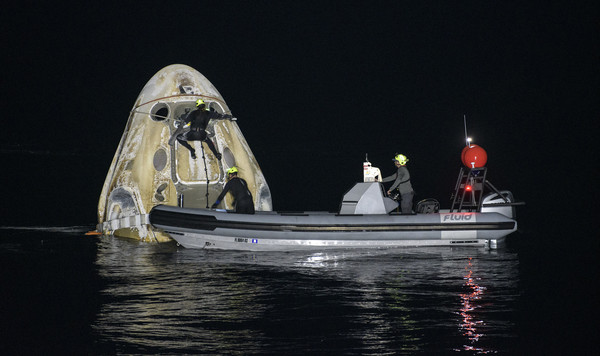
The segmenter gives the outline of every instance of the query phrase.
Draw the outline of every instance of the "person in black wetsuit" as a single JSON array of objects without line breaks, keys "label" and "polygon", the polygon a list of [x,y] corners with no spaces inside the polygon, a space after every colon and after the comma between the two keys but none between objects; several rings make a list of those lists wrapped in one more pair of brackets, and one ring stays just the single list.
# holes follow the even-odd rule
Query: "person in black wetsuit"
[{"label": "person in black wetsuit", "polygon": [[254,204],[252,195],[248,188],[247,184],[245,180],[237,176],[238,172],[237,167],[232,167],[227,171],[228,175],[228,181],[223,190],[211,208],[215,209],[229,191],[230,191],[234,198],[235,213],[254,214],[255,212]]},{"label": "person in black wetsuit", "polygon": [[390,176],[382,179],[382,182],[387,182],[394,181],[394,182],[387,192],[390,196],[395,189],[398,189],[400,196],[401,214],[412,214],[412,209],[414,192],[410,180],[410,174],[406,166],[408,159],[405,155],[397,154],[393,159],[394,162],[397,168],[397,172]]},{"label": "person in black wetsuit", "polygon": [[232,115],[226,115],[220,114],[214,111],[210,111],[206,109],[206,105],[202,99],[198,99],[196,103],[197,109],[188,114],[183,120],[185,124],[184,127],[190,127],[189,131],[177,134],[176,138],[178,142],[189,150],[193,159],[196,159],[195,149],[187,141],[204,141],[219,161],[222,156],[217,150],[214,144],[205,131],[208,124],[211,119],[232,119]]}]

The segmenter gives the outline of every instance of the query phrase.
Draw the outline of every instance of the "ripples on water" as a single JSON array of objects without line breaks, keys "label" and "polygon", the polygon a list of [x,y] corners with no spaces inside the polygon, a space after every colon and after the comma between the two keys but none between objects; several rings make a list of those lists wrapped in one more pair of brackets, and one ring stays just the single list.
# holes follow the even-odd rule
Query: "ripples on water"
[{"label": "ripples on water", "polygon": [[26,353],[46,354],[57,350],[73,353],[104,354],[392,354],[461,354],[510,353],[516,346],[517,328],[514,323],[519,297],[518,255],[508,250],[488,251],[472,248],[439,248],[277,253],[211,251],[186,249],[175,244],[147,244],[125,239],[84,237],[82,227],[46,231],[3,229],[0,250],[7,289],[3,289],[3,334],[10,336],[12,342],[2,344],[3,354]]},{"label": "ripples on water", "polygon": [[230,354],[270,353],[391,354],[421,352],[450,352],[491,353],[507,350],[515,337],[514,325],[511,321],[517,298],[517,259],[514,253],[464,248],[454,250],[446,248],[358,251],[269,253],[189,250],[172,244],[154,245],[113,238],[105,238],[100,241],[97,258],[98,273],[107,286],[101,291],[103,302],[93,326],[99,349],[111,353],[207,353]]}]

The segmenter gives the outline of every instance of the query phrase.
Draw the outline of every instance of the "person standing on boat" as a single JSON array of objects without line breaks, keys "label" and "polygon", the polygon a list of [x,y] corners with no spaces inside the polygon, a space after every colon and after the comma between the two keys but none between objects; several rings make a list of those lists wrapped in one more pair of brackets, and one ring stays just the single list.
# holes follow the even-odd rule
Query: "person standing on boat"
[{"label": "person standing on boat", "polygon": [[228,180],[223,190],[211,208],[215,209],[229,191],[230,191],[234,198],[235,213],[254,214],[255,212],[254,204],[252,195],[248,188],[246,181],[243,179],[238,177],[238,170],[235,166],[228,169]]},{"label": "person standing on boat", "polygon": [[397,154],[393,159],[394,162],[397,168],[397,173],[382,179],[382,182],[386,182],[395,181],[386,193],[390,196],[394,189],[398,189],[401,200],[400,205],[402,214],[412,214],[412,209],[414,192],[410,180],[410,174],[406,166],[408,159],[405,155]]},{"label": "person standing on boat", "polygon": [[187,141],[202,141],[206,143],[214,155],[220,160],[222,156],[217,150],[213,142],[208,136],[206,132],[206,127],[211,119],[232,119],[232,115],[226,115],[220,114],[214,111],[209,111],[206,107],[205,103],[202,99],[198,99],[196,102],[197,109],[188,114],[183,120],[184,122],[184,128],[189,128],[189,130],[184,132],[179,133],[175,136],[178,142],[189,150],[193,159],[196,159],[195,149]]}]

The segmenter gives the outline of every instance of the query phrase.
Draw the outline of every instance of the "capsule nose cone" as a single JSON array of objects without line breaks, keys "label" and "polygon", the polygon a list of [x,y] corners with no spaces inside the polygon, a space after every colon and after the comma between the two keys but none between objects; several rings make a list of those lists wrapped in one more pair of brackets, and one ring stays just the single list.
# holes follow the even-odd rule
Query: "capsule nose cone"
[{"label": "capsule nose cone", "polygon": [[189,95],[204,99],[206,101],[217,101],[226,113],[230,111],[220,93],[212,83],[202,74],[193,68],[182,64],[175,64],[166,67],[157,72],[146,84],[142,90],[136,103],[136,107],[144,105],[156,100],[164,99],[184,95]]}]

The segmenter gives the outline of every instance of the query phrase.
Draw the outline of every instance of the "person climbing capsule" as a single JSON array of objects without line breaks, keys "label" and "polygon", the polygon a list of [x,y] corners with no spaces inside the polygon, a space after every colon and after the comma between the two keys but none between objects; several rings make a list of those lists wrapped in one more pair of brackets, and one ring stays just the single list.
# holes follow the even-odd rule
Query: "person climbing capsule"
[{"label": "person climbing capsule", "polygon": [[176,138],[178,142],[189,150],[193,159],[196,159],[195,149],[187,142],[192,141],[204,141],[218,160],[221,160],[222,156],[217,150],[214,144],[207,134],[206,129],[211,119],[215,120],[232,119],[232,115],[219,114],[218,112],[208,110],[203,99],[198,99],[196,102],[196,109],[183,118],[184,124],[184,128],[183,132],[176,133]]}]

